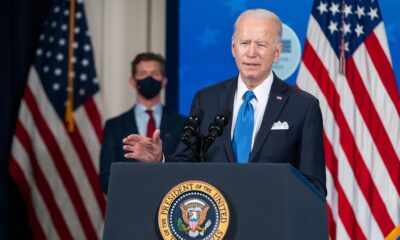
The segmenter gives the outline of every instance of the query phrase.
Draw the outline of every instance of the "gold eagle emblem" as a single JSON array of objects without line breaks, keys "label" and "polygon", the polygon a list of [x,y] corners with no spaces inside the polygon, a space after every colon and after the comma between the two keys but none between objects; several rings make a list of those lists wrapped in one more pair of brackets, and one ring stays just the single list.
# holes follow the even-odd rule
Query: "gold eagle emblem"
[{"label": "gold eagle emblem", "polygon": [[203,201],[199,199],[190,199],[180,204],[183,220],[186,226],[182,226],[181,230],[186,232],[192,237],[196,237],[200,234],[202,236],[206,230],[211,224],[211,220],[208,220],[206,224],[202,228],[202,226],[206,219],[208,210],[209,210],[209,205]]}]

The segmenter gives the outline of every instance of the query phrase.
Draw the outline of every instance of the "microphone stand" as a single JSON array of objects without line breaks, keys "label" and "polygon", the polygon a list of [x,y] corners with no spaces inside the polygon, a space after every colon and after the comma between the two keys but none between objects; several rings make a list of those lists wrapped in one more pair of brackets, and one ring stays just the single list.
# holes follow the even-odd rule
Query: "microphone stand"
[{"label": "microphone stand", "polygon": [[194,146],[190,140],[191,139],[182,139],[182,142],[190,148],[195,155],[196,158],[200,161],[204,161],[203,156],[202,149],[201,151],[202,142],[204,137],[200,134],[197,132],[196,131],[195,136],[197,139],[197,141],[195,145]]},{"label": "microphone stand", "polygon": [[[228,111],[227,114],[222,115],[222,114],[216,116],[214,122],[210,125],[208,134],[209,135],[205,136],[200,133],[198,128],[199,124],[194,127],[192,126],[187,126],[188,129],[190,129],[190,134],[187,134],[182,137],[182,142],[186,144],[193,152],[196,158],[201,162],[205,162],[207,157],[207,152],[210,147],[217,137],[221,136],[223,132],[223,128],[227,125],[229,113]],[[194,146],[191,140],[192,137],[195,137],[197,141]]]},{"label": "microphone stand", "polygon": [[207,155],[207,153],[208,147],[204,147],[206,146],[206,140],[207,138],[203,135],[197,132],[196,133],[194,136],[196,139],[197,140],[195,144],[194,144],[189,140],[190,141],[184,140],[182,140],[192,151],[195,155],[196,159],[198,159],[200,163],[201,162],[205,162]]},{"label": "microphone stand", "polygon": [[205,162],[207,155],[207,153],[208,147],[204,147],[206,146],[206,138],[204,135],[200,134],[196,134],[195,136],[197,140],[195,145],[190,142],[184,142],[193,152],[195,155],[196,159],[197,159],[201,162]]}]

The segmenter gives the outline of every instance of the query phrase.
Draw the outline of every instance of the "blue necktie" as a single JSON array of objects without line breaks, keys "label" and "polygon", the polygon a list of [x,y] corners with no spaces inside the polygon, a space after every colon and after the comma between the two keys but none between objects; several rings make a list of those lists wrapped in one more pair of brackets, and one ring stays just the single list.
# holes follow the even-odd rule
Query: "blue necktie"
[{"label": "blue necktie", "polygon": [[254,126],[254,110],[252,105],[250,102],[255,96],[252,91],[247,91],[243,96],[243,102],[240,108],[236,121],[233,137],[233,141],[232,145],[234,154],[238,163],[246,163],[248,162],[251,149],[252,137]]}]

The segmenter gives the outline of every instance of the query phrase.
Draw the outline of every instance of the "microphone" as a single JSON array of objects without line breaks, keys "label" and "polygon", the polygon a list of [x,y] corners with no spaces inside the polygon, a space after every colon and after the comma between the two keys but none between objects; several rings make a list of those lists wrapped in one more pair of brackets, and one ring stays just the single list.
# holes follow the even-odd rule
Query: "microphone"
[{"label": "microphone", "polygon": [[182,142],[188,145],[191,145],[191,141],[190,140],[192,136],[197,136],[197,132],[196,130],[197,128],[201,123],[203,116],[203,111],[200,109],[194,109],[183,129],[182,135],[181,138]]},{"label": "microphone", "polygon": [[228,110],[229,111],[224,111],[222,114],[218,114],[215,118],[214,122],[210,125],[209,129],[209,133],[205,140],[204,151],[205,152],[207,151],[209,147],[210,147],[217,137],[221,136],[223,132],[223,128],[227,125],[230,115],[230,111]]}]

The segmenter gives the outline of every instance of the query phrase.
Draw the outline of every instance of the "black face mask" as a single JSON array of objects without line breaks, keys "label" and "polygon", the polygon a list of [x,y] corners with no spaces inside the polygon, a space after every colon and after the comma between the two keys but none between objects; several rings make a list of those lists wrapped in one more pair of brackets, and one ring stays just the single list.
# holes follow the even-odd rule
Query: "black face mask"
[{"label": "black face mask", "polygon": [[162,86],[162,82],[157,80],[150,76],[146,78],[141,80],[137,80],[137,88],[140,94],[147,99],[151,99],[159,94]]}]

